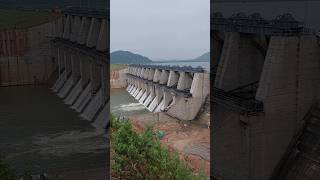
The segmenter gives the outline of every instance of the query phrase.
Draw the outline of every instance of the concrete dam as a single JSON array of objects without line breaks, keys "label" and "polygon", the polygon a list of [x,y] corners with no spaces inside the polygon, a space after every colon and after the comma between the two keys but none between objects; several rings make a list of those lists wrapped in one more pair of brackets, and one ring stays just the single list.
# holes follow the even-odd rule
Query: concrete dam
[{"label": "concrete dam", "polygon": [[220,13],[213,13],[211,17],[211,76],[214,80],[211,96],[213,121],[211,134],[212,152],[211,177],[218,179],[238,180],[296,179],[318,179],[320,170],[319,161],[319,145],[320,140],[319,131],[320,112],[318,103],[320,98],[320,38],[314,30],[306,28],[302,22],[298,22],[289,14],[280,15],[273,19],[263,19],[260,14],[255,13],[248,16],[243,13],[237,13],[230,17],[225,17]]},{"label": "concrete dam", "polygon": [[205,72],[202,68],[182,67],[176,66],[143,65],[129,65],[126,76],[128,85],[126,89],[132,96],[147,108],[150,112],[164,112],[171,116],[181,120],[194,120],[205,102],[209,95],[210,87],[209,73]]},{"label": "concrete dam", "polygon": [[0,86],[13,86],[20,85],[41,84],[51,82],[54,78],[56,67],[56,62],[51,59],[50,50],[50,41],[53,35],[51,21],[46,23],[23,29],[9,29],[0,31]]},{"label": "concrete dam", "polygon": [[97,123],[104,127],[108,125],[109,103],[109,87],[108,82],[109,78],[109,43],[109,17],[107,11],[92,11],[85,9],[73,9],[65,10],[65,15],[53,22],[54,39],[51,41],[52,51],[52,58],[56,60],[58,65],[58,78],[51,89],[68,105],[81,114],[84,119]]}]

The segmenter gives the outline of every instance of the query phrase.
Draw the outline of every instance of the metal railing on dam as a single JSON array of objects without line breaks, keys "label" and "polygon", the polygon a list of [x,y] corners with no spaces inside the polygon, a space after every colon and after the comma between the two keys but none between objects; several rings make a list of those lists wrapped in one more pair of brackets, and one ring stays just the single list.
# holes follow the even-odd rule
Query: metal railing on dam
[{"label": "metal railing on dam", "polygon": [[165,112],[172,116],[182,120],[192,120],[195,118],[209,93],[209,73],[200,68],[172,66],[146,65],[129,65],[127,72],[127,81],[128,85],[127,90],[132,96],[147,108],[150,112]]},{"label": "metal railing on dam", "polygon": [[300,34],[308,34],[312,33],[312,30],[305,27],[304,23],[297,21],[293,18],[291,14],[285,14],[277,16],[275,19],[269,20],[263,19],[260,14],[256,13],[247,16],[243,13],[237,13],[232,16],[228,18],[224,18],[221,13],[218,12],[211,14],[211,26],[212,30],[227,32],[238,32],[252,34],[256,34],[276,36],[292,36]]}]

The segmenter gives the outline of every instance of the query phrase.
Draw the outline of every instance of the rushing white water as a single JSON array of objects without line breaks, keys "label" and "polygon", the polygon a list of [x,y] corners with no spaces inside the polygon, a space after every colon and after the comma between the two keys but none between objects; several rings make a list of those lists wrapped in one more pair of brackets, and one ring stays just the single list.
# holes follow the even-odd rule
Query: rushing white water
[{"label": "rushing white water", "polygon": [[103,135],[105,131],[82,131],[76,130],[74,131],[67,131],[59,133],[54,134],[49,136],[47,135],[41,135],[34,137],[35,139],[33,142],[34,149],[38,154],[43,155],[51,155],[63,157],[77,153],[100,153],[104,152],[107,147],[107,143],[102,136],[100,139],[96,137]]},{"label": "rushing white water", "polygon": [[91,121],[92,120],[94,116],[102,105],[103,105],[103,100],[102,102],[103,96],[102,98],[103,94],[101,88],[98,92],[92,99],[81,115],[81,117],[82,117],[87,120]]},{"label": "rushing white water", "polygon": [[73,83],[73,80],[72,75],[66,82],[61,89],[58,94],[58,97],[63,98],[65,97],[72,87]]},{"label": "rushing white water", "polygon": [[91,82],[87,85],[87,86],[82,92],[80,96],[76,101],[74,104],[71,108],[75,109],[77,112],[81,112],[85,106],[86,104],[87,103],[88,103],[91,98]]},{"label": "rushing white water", "polygon": [[79,95],[81,93],[82,89],[81,84],[82,86],[81,80],[82,79],[80,79],[71,91],[70,93],[64,101],[66,104],[70,105],[74,103],[76,99]]}]

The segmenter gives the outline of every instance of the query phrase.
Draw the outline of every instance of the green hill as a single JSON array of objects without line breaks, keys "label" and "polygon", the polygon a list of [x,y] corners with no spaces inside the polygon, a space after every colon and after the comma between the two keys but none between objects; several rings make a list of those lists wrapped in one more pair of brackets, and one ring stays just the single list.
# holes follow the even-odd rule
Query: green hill
[{"label": "green hill", "polygon": [[118,50],[120,51],[115,51],[111,53],[111,64],[143,64],[153,62],[150,59],[144,56],[137,54],[131,53],[133,52]]}]

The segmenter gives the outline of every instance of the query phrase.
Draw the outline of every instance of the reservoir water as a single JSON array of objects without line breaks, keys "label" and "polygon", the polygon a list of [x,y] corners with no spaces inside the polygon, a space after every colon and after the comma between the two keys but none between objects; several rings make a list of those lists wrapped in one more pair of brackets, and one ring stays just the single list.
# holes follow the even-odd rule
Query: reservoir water
[{"label": "reservoir water", "polygon": [[151,64],[162,65],[178,66],[185,66],[198,67],[198,66],[202,67],[206,70],[209,71],[210,69],[210,62],[208,61],[201,62],[197,61],[181,62],[169,61],[169,62],[153,63]]},{"label": "reservoir water", "polygon": [[106,167],[108,140],[105,130],[101,128],[92,126],[94,124],[79,117],[79,114],[64,104],[62,100],[47,87],[41,87],[26,86],[22,87],[0,87],[0,154],[5,157],[5,161],[11,165],[18,173],[22,173],[26,170],[30,170],[33,174],[47,172],[57,172],[71,170],[75,170],[97,168]]}]

